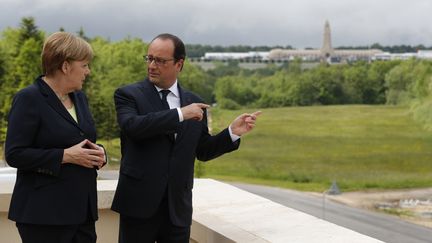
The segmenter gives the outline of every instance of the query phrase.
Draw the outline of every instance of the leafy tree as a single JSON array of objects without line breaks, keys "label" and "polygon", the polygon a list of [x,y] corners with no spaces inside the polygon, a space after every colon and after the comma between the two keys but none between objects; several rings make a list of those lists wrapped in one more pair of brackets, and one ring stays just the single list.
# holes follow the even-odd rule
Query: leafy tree
[{"label": "leafy tree", "polygon": [[364,103],[369,104],[386,104],[386,95],[387,89],[385,85],[385,76],[392,68],[400,63],[400,61],[377,61],[372,63],[371,63],[367,72],[367,78],[366,85],[367,87],[365,96],[363,97]]},{"label": "leafy tree", "polygon": [[418,121],[428,130],[432,130],[432,61],[417,61],[412,72],[414,74],[413,79],[414,83],[410,85],[411,89],[409,94],[414,97],[411,102],[411,108],[414,119]]},{"label": "leafy tree", "polygon": [[312,79],[312,82],[318,91],[317,101],[316,103],[325,105],[332,104],[342,104],[344,99],[343,89],[342,85],[343,77],[342,72],[339,71],[336,66],[321,65],[314,69],[310,70],[310,74],[309,78]]},{"label": "leafy tree", "polygon": [[108,139],[118,137],[119,131],[116,120],[116,116],[113,98],[114,92],[118,87],[144,79],[147,73],[142,55],[147,49],[147,45],[139,39],[127,39],[117,42],[112,43],[100,37],[92,40],[91,44],[95,54],[94,59],[91,64],[91,75],[86,81],[84,89],[89,98],[89,105],[95,120],[99,137]]},{"label": "leafy tree", "polygon": [[32,83],[37,76],[41,73],[40,56],[44,37],[44,33],[38,29],[34,22],[34,18],[30,17],[27,17],[22,19],[20,26],[18,29],[7,28],[3,33],[3,38],[0,44],[3,56],[2,59],[2,65],[3,75],[1,76],[0,91],[0,95],[3,99],[0,99],[0,143],[4,142],[7,123],[6,118],[10,108],[13,95],[20,89]]},{"label": "leafy tree", "polygon": [[237,91],[235,88],[235,79],[237,79],[233,76],[229,76],[227,77],[223,77],[217,80],[215,87],[215,96],[217,101],[225,99],[234,100],[236,100]]},{"label": "leafy tree", "polygon": [[319,96],[319,89],[314,83],[313,79],[308,76],[312,75],[308,72],[298,78],[298,79],[294,80],[293,84],[289,91],[288,96],[289,94],[291,101],[292,99],[292,105],[298,105],[303,106],[312,105],[316,104]]},{"label": "leafy tree", "polygon": [[417,99],[423,99],[429,97],[431,94],[432,63],[429,61],[419,61],[415,67],[413,71],[414,75],[414,83],[411,91],[413,95]]},{"label": "leafy tree", "polygon": [[415,66],[417,61],[413,59],[409,60],[410,61],[403,62],[399,65],[393,68],[386,74],[385,78],[387,90],[386,99],[387,97],[387,104],[408,104],[413,97],[410,92],[414,83],[414,72],[412,72]]},{"label": "leafy tree", "polygon": [[78,36],[87,41],[88,42],[90,42],[91,39],[88,37],[86,35],[82,26],[81,26],[79,30],[79,31],[76,32]]},{"label": "leafy tree", "polygon": [[30,39],[34,39],[35,41],[39,43],[43,43],[44,36],[43,32],[41,32],[35,24],[35,21],[33,17],[25,17],[21,19],[21,21],[19,31],[19,33],[18,46],[22,46],[26,40]]},{"label": "leafy tree", "polygon": [[205,73],[202,69],[197,66],[193,65],[187,61],[186,61],[183,69],[179,77],[179,81],[183,87],[199,95],[204,101],[208,103],[212,103],[213,99],[212,91],[213,89],[214,83],[210,77],[210,76]]},{"label": "leafy tree", "polygon": [[363,103],[364,99],[374,99],[368,96],[373,95],[368,91],[370,90],[366,83],[367,79],[367,71],[368,67],[366,63],[362,62],[358,62],[351,66],[347,67],[344,71],[343,75],[344,75],[343,85],[344,93],[343,103],[350,103],[359,104]]},{"label": "leafy tree", "polygon": [[19,52],[18,56],[14,59],[14,64],[16,68],[12,74],[17,82],[16,85],[14,85],[17,90],[21,89],[30,84],[34,81],[35,77],[42,73],[41,62],[40,54],[42,50],[42,47],[40,42],[32,38],[30,38],[24,42]]}]

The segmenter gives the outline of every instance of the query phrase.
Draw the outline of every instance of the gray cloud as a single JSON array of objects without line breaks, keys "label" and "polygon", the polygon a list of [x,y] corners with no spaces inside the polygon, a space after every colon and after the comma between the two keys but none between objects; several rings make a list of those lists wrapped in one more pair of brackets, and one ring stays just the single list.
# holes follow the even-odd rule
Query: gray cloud
[{"label": "gray cloud", "polygon": [[419,44],[432,45],[431,9],[432,1],[428,0],[407,1],[403,0],[343,0],[222,0],[215,1],[195,0],[73,0],[0,0],[0,31],[9,26],[14,27],[18,26],[21,18],[27,16],[35,16],[37,25],[48,32],[55,32],[62,26],[68,31],[75,32],[82,26],[89,36],[101,36],[115,40],[123,39],[127,36],[138,37],[148,41],[161,32],[170,32],[178,35],[187,43],[230,45],[238,44],[251,45],[291,45],[299,48],[321,46],[323,26],[326,19],[331,22],[333,46],[366,45],[377,42],[385,45],[406,44],[414,45]]}]

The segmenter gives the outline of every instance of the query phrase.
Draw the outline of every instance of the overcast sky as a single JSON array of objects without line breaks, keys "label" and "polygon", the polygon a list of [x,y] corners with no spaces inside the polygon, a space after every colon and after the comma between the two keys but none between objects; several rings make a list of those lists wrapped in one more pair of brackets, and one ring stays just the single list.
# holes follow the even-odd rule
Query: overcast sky
[{"label": "overcast sky", "polygon": [[432,47],[432,0],[231,0],[33,0],[0,0],[0,31],[7,27],[17,27],[22,17],[33,16],[39,28],[50,33],[56,31],[61,27],[70,32],[76,32],[82,26],[89,37],[100,36],[116,41],[128,36],[141,38],[145,41],[150,41],[157,33],[168,32],[178,35],[185,43],[196,44],[227,45],[291,45],[296,48],[312,47],[317,48],[321,47],[325,20],[329,20],[331,28],[333,46],[348,46],[369,45],[377,42],[383,45],[397,45],[404,44],[413,45],[422,44]]}]

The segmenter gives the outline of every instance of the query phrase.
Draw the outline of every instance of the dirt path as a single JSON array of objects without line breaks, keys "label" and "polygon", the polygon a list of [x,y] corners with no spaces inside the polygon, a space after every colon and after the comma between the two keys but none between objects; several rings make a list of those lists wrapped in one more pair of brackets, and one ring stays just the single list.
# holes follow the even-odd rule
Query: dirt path
[{"label": "dirt path", "polygon": [[360,208],[388,213],[399,216],[402,219],[421,225],[432,228],[432,188],[426,188],[422,189],[401,190],[381,191],[370,191],[348,192],[337,195],[329,195],[326,197],[330,200],[336,201],[350,206]]}]

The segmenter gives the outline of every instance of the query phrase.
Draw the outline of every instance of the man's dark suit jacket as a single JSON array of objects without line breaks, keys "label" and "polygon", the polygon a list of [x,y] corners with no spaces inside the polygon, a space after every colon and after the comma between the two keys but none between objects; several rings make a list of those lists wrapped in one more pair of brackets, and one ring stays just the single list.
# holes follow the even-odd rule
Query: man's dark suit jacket
[{"label": "man's dark suit jacket", "polygon": [[75,92],[70,95],[75,105],[78,123],[74,120],[49,86],[39,77],[34,84],[23,89],[15,95],[8,119],[8,127],[5,148],[6,161],[11,166],[17,168],[17,175],[9,212],[9,219],[21,223],[53,225],[62,225],[79,224],[85,222],[89,213],[93,221],[97,219],[97,207],[96,170],[70,164],[61,164],[63,156],[63,150],[81,142],[86,139],[96,142],[96,132],[94,122],[89,110],[86,97],[82,92]]},{"label": "man's dark suit jacket", "polygon": [[[194,172],[194,164],[195,158],[205,161],[215,158],[223,154],[237,149],[239,145],[239,140],[233,143],[227,129],[214,136],[209,135],[206,117],[201,121],[191,120],[179,122],[177,109],[164,110],[160,96],[152,83],[148,79],[121,88],[116,91],[114,96],[118,120],[121,130],[121,145],[122,155],[119,181],[111,209],[123,215],[138,218],[149,218],[155,213],[164,196],[168,197],[169,212],[172,223],[178,226],[191,226],[192,208],[192,192]],[[182,89],[178,86],[179,90],[181,107],[194,103],[203,102],[200,98],[192,93]],[[170,137],[169,133],[178,133],[174,142]]]}]

